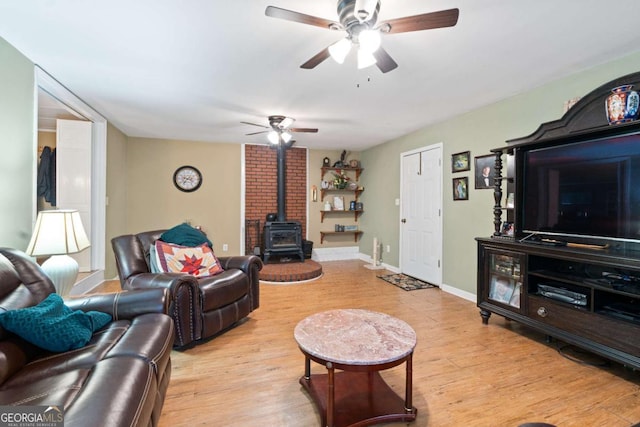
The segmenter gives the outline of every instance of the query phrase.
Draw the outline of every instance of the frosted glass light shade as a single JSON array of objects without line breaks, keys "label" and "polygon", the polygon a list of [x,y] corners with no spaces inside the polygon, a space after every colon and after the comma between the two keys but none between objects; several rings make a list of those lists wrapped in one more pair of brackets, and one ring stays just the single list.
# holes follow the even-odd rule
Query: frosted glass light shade
[{"label": "frosted glass light shade", "polygon": [[285,131],[281,133],[282,140],[286,143],[290,141],[292,137],[291,133]]},{"label": "frosted glass light shade", "polygon": [[281,140],[286,143],[290,141],[292,137],[291,133],[290,133],[286,131],[279,132],[275,131],[270,131],[267,136],[268,139],[270,143],[275,145],[279,143],[280,143]]},{"label": "frosted glass light shade", "polygon": [[273,144],[278,144],[279,142],[279,136],[278,132],[274,131],[270,131],[267,135],[267,137],[270,143]]},{"label": "frosted glass light shade", "polygon": [[285,117],[280,123],[279,126],[281,129],[285,129],[289,127],[294,123],[295,119],[289,117]]},{"label": "frosted glass light shade", "polygon": [[336,62],[340,64],[344,63],[345,59],[351,48],[352,43],[348,38],[344,38],[339,41],[333,44],[328,48],[330,55]]},{"label": "frosted glass light shade", "polygon": [[358,38],[360,49],[370,53],[375,52],[379,48],[381,43],[381,39],[380,32],[376,30],[362,30],[359,35]]},{"label": "frosted glass light shade", "polygon": [[363,69],[373,65],[377,62],[375,58],[371,52],[364,51],[363,49],[359,49],[358,51],[358,55],[357,59],[358,69]]}]

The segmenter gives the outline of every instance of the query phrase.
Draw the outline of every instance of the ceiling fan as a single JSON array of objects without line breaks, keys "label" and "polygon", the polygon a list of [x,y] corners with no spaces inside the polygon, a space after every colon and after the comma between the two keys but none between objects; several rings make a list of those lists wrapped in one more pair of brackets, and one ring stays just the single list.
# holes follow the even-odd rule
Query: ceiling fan
[{"label": "ceiling fan", "polygon": [[254,135],[264,133],[268,133],[267,137],[272,144],[278,144],[281,140],[286,143],[290,141],[292,137],[292,133],[318,133],[318,128],[292,128],[290,127],[296,119],[280,115],[273,115],[268,117],[269,126],[243,121],[240,123],[261,127],[267,129],[262,131],[248,133],[245,135]]},{"label": "ceiling fan", "polygon": [[375,64],[384,73],[394,70],[398,65],[380,45],[381,39],[381,34],[394,34],[455,26],[460,12],[457,8],[393,19],[377,23],[381,0],[337,0],[337,11],[340,23],[273,6],[268,6],[265,11],[266,16],[287,20],[334,30],[344,30],[347,34],[345,38],[324,49],[303,64],[300,68],[309,69],[314,68],[330,56],[339,63],[343,63],[352,46],[358,46],[358,68],[363,68]]}]

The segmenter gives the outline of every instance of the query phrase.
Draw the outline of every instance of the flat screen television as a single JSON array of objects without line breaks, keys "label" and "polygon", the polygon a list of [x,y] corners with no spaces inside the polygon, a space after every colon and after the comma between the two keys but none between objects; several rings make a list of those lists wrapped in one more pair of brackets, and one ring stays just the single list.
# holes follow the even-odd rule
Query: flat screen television
[{"label": "flat screen television", "polygon": [[523,171],[519,182],[520,208],[516,215],[519,232],[529,235],[561,236],[566,241],[576,241],[570,238],[640,242],[640,134],[629,134],[523,151],[522,156]]}]

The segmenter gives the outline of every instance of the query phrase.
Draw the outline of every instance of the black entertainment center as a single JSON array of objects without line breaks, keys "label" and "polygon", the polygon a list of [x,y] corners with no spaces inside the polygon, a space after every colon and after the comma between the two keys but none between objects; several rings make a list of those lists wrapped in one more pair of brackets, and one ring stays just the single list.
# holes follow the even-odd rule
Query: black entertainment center
[{"label": "black entertainment center", "polygon": [[478,238],[478,304],[483,322],[487,323],[492,312],[537,329],[549,336],[577,346],[628,366],[640,369],[640,121],[638,117],[638,94],[631,91],[634,86],[640,89],[640,73],[634,73],[605,84],[581,99],[559,120],[543,124],[531,135],[507,142],[506,146],[495,149],[494,234],[488,238]]}]

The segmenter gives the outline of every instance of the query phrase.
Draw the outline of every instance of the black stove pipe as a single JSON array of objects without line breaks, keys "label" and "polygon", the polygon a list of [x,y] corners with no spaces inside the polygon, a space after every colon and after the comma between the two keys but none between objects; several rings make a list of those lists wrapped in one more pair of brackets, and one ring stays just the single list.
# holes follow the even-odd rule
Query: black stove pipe
[{"label": "black stove pipe", "polygon": [[286,199],[285,188],[286,166],[286,149],[289,148],[283,141],[280,141],[277,147],[277,219],[280,223],[286,221],[286,205],[285,207]]}]

